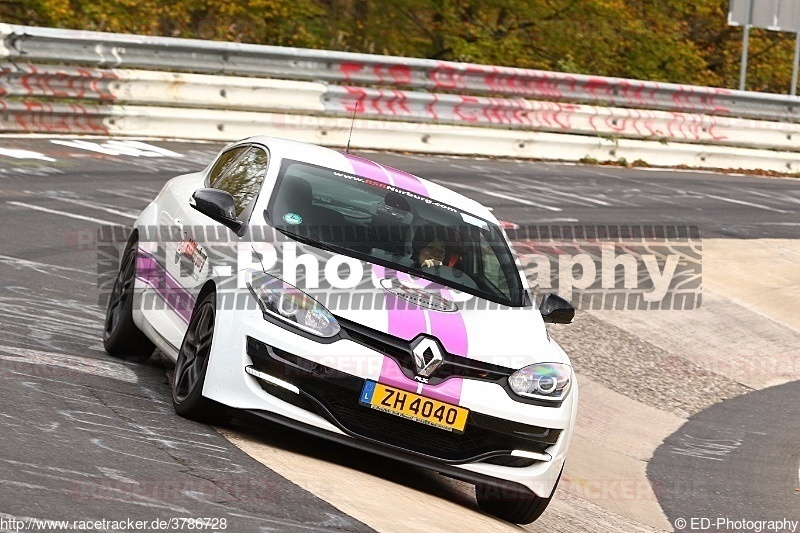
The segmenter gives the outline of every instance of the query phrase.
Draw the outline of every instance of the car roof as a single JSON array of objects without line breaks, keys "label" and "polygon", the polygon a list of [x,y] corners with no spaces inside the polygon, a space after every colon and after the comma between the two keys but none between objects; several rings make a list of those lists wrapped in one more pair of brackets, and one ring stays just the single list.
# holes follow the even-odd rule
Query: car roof
[{"label": "car roof", "polygon": [[[265,136],[254,136],[232,144],[229,146],[251,143],[257,143],[262,144],[270,148],[273,157],[301,161],[324,166],[349,173],[353,173],[353,168],[348,168],[348,161],[344,152],[314,144],[280,138]],[[471,214],[499,224],[495,216],[482,204],[450,189],[415,175],[410,175],[418,180],[427,192],[426,197],[447,204]],[[389,171],[396,170],[404,174],[409,174],[401,169],[395,169],[368,159],[372,163],[378,165]]]}]

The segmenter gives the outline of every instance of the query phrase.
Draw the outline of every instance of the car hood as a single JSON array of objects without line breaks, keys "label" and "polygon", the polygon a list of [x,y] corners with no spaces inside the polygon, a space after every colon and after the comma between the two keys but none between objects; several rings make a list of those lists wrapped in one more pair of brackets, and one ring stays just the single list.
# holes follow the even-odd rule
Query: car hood
[{"label": "car hood", "polygon": [[463,302],[454,311],[442,312],[411,304],[402,308],[370,309],[334,308],[329,310],[335,315],[385,333],[410,341],[423,333],[437,338],[447,352],[453,354],[510,368],[519,368],[539,362],[566,362],[561,351],[549,337],[538,311],[534,308],[511,308],[475,309]]},{"label": "car hood", "polygon": [[297,254],[312,254],[319,262],[319,283],[308,284],[309,270],[303,267],[296,269],[300,279],[287,278],[278,268],[269,271],[311,295],[337,317],[360,324],[377,331],[410,341],[421,335],[435,336],[448,353],[510,368],[519,368],[539,362],[568,362],[562,350],[549,336],[539,310],[534,307],[509,307],[472,295],[458,292],[445,286],[365,261],[348,258],[348,261],[360,263],[363,275],[357,285],[332,287],[325,273],[336,254],[302,244]]}]

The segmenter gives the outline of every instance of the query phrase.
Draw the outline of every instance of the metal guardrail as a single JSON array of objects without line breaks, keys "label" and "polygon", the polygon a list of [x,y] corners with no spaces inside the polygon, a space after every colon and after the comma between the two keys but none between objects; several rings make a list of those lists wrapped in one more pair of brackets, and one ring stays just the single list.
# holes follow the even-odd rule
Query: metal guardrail
[{"label": "metal guardrail", "polygon": [[513,96],[557,102],[573,102],[632,108],[787,122],[800,122],[800,98],[788,96],[704,87],[513,68],[409,58],[173,38],[127,35],[0,24],[0,58],[12,61],[80,64],[101,67],[119,67],[264,77],[288,80],[304,80],[470,94]]},{"label": "metal guardrail", "polygon": [[[792,151],[800,151],[800,145],[792,140],[800,135],[800,125],[747,120],[705,115],[572,104],[521,99],[496,98],[332,85],[312,82],[116,69],[84,68],[21,64],[0,64],[0,95],[25,102],[32,113],[50,112],[54,103],[77,101],[83,110],[87,101],[91,104],[114,104],[260,112],[281,112],[299,115],[319,115],[350,118],[356,109],[361,117],[375,120],[447,124],[597,136],[613,139],[617,137],[665,142],[685,142]],[[3,123],[5,131],[26,131],[48,119],[43,117],[30,122]],[[75,132],[75,122],[58,122],[71,127],[70,132]],[[31,106],[31,98],[43,101],[39,107]],[[12,108],[20,112],[21,103]]]},{"label": "metal guardrail", "polygon": [[[348,141],[353,111],[358,111],[353,130],[353,145],[361,149],[398,150],[429,153],[593,161],[622,161],[668,166],[757,169],[791,173],[800,170],[800,125],[785,119],[794,119],[793,98],[716,89],[414,59],[228,43],[4,25],[0,23],[0,132],[58,133],[198,139],[227,141],[261,133],[343,148]],[[157,70],[133,70],[134,66]]]}]

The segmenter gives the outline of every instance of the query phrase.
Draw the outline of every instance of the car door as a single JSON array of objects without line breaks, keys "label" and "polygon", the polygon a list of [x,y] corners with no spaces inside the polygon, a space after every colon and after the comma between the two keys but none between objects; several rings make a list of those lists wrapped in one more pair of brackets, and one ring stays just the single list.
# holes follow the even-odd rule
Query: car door
[{"label": "car door", "polygon": [[[185,291],[177,295],[170,316],[176,333],[173,338],[180,344],[197,295],[207,280],[213,276],[232,276],[235,272],[239,237],[232,231],[192,208],[189,203],[192,191],[185,190],[185,200],[179,203],[173,216],[173,223],[180,228],[181,239],[172,245],[174,251],[167,249],[167,270]],[[269,154],[263,147],[251,145],[236,146],[221,155],[211,169],[205,181],[205,185],[227,192],[234,198],[237,218],[247,222],[265,176],[269,161]]]}]

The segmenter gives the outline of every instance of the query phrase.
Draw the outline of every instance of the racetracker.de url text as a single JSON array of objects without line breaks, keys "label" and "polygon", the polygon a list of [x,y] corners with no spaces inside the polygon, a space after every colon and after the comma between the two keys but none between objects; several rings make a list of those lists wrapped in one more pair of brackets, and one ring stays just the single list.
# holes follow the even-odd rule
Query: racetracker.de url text
[{"label": "racetracker.de url text", "polygon": [[194,518],[174,517],[172,518],[158,518],[150,520],[136,520],[128,518],[114,520],[104,519],[69,520],[51,520],[31,518],[24,519],[8,518],[0,518],[0,531],[141,531],[149,530],[164,531],[218,531],[227,530],[227,518]]}]

